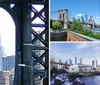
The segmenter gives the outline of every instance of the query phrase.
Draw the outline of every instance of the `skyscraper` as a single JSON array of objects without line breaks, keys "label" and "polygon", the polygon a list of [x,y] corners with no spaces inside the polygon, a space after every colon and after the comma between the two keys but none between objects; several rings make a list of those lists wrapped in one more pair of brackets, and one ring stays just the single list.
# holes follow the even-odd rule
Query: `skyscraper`
[{"label": "skyscraper", "polygon": [[84,17],[82,15],[81,20],[81,22],[84,22]]},{"label": "skyscraper", "polygon": [[96,69],[97,65],[97,60],[93,60],[92,63],[93,70],[94,69]]},{"label": "skyscraper", "polygon": [[86,23],[88,22],[88,18],[87,14],[85,15]]},{"label": "skyscraper", "polygon": [[77,65],[77,57],[75,57],[75,65]]},{"label": "skyscraper", "polygon": [[66,60],[65,64],[68,64],[68,60]]},{"label": "skyscraper", "polygon": [[15,66],[15,56],[13,55],[11,56],[4,57],[2,58],[3,64],[3,70],[6,71],[13,69]]},{"label": "skyscraper", "polygon": [[0,70],[2,70],[3,66],[2,67],[2,63],[3,51],[1,44],[1,36],[0,39]]},{"label": "skyscraper", "polygon": [[92,14],[90,17],[90,21],[92,21]]},{"label": "skyscraper", "polygon": [[73,60],[69,59],[69,64],[72,65],[72,61]]},{"label": "skyscraper", "polygon": [[80,65],[82,65],[82,58],[80,58]]}]

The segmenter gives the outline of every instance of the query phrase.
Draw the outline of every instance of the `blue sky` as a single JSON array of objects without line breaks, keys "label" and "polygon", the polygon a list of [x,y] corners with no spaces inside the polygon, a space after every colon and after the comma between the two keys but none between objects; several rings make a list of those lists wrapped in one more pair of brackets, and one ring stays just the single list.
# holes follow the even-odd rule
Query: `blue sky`
[{"label": "blue sky", "polygon": [[75,57],[79,58],[78,59],[78,63],[79,61],[79,59],[82,58],[83,59],[83,63],[86,64],[91,65],[93,59],[94,60],[98,60],[99,65],[100,63],[100,43],[88,43],[84,42],[86,43],[51,43],[50,45],[51,53],[52,55],[52,51],[57,57],[57,60],[55,57],[54,60],[55,58],[58,62],[58,56],[59,58],[60,59],[65,62],[67,60],[72,59],[74,65]]},{"label": "blue sky", "polygon": [[95,23],[100,23],[100,0],[51,0],[50,4],[50,8],[51,12],[50,10],[51,18],[57,18],[57,12],[52,12],[55,11],[62,9],[68,9],[69,11],[72,15],[70,15],[75,17],[79,14],[83,15],[84,17],[86,13],[87,14],[89,18],[91,14],[92,15],[94,20],[97,22]]}]

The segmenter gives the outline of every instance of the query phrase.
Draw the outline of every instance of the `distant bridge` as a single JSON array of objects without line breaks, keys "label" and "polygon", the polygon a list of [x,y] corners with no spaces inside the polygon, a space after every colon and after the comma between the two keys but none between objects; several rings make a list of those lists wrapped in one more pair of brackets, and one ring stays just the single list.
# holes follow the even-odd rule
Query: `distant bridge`
[{"label": "distant bridge", "polygon": [[54,68],[54,67],[58,69],[64,69],[62,68],[67,67],[71,66],[71,65],[63,63],[64,62],[50,62],[50,69]]},{"label": "distant bridge", "polygon": [[[73,17],[72,14],[67,10],[69,9],[62,9],[64,10],[59,10],[54,12],[58,12],[58,20],[56,21],[61,21],[63,23],[63,27],[65,30],[68,26],[67,22],[69,21],[69,23],[73,23],[74,19],[75,21],[74,15]],[[89,20],[89,23],[82,22],[80,23],[84,26],[82,27],[91,28],[95,28],[97,26],[94,21],[95,20],[91,20],[90,22]],[[72,17],[72,21],[69,20],[70,18],[71,15]],[[51,23],[53,21],[55,21],[51,19]]]},{"label": "distant bridge", "polygon": [[100,75],[100,72],[94,72],[96,71],[92,72],[79,72],[78,74],[85,76],[96,75]]},{"label": "distant bridge", "polygon": [[[84,22],[80,22],[84,28],[92,28],[99,27],[95,24],[89,23]],[[57,20],[51,19],[50,18],[51,27],[52,29],[52,22],[55,21],[60,21],[63,25],[63,29],[64,27],[64,21]],[[70,24],[74,23],[72,22],[74,21],[69,21]],[[67,25],[67,22],[66,23]]]}]

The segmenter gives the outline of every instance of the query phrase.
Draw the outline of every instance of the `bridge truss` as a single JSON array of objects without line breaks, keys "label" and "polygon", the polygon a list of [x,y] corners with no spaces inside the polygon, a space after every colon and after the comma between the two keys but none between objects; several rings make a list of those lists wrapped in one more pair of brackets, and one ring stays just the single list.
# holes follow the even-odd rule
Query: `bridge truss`
[{"label": "bridge truss", "polygon": [[[0,0],[0,7],[1,7],[7,11],[12,17],[15,23],[16,27],[16,43],[15,66],[15,74],[14,85],[35,85],[34,82],[35,82],[34,79],[36,77],[40,77],[44,78],[44,75],[47,80],[48,80],[49,73],[48,69],[49,63],[49,0]],[[37,23],[31,23],[34,22],[36,18],[40,18],[43,22],[43,24]],[[43,51],[44,49],[44,53],[39,56],[33,51],[35,50],[39,50],[40,53],[42,49]],[[42,33],[37,33],[34,29],[35,28],[43,28],[45,29],[40,32]],[[34,6],[37,5],[42,5],[43,7],[40,11]],[[34,68],[36,64],[41,64],[42,68],[38,69]],[[18,64],[24,64],[31,67],[19,67]],[[40,46],[35,45],[36,41],[38,41],[43,44]],[[48,82],[44,85],[49,85]],[[33,12],[33,16],[32,14]],[[14,6],[11,6],[12,5]]]}]

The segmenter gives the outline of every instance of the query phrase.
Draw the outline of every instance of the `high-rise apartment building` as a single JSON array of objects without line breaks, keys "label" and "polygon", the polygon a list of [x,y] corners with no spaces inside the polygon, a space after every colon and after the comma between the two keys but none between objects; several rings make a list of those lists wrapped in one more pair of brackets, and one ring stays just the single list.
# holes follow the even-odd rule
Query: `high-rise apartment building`
[{"label": "high-rise apartment building", "polygon": [[13,55],[11,56],[4,57],[2,58],[3,64],[3,70],[6,71],[13,69],[15,66],[15,56]]}]

